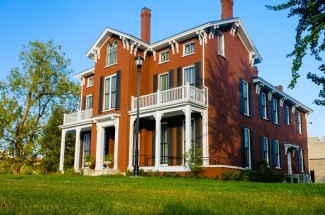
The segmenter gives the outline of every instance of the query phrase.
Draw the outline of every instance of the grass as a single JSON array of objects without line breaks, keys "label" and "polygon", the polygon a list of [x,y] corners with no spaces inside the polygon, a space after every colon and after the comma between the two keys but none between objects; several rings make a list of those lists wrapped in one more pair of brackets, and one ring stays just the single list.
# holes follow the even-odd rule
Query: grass
[{"label": "grass", "polygon": [[225,182],[208,179],[180,178],[132,178],[120,176],[110,177],[94,177],[58,175],[31,176],[0,175],[0,214],[325,214],[325,184],[271,184],[240,182]]}]

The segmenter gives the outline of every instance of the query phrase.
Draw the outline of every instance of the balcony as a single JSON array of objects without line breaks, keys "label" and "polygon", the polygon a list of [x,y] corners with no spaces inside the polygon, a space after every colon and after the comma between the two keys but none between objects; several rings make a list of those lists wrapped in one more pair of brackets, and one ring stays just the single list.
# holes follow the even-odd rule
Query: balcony
[{"label": "balcony", "polygon": [[[205,89],[200,89],[188,84],[187,85],[167,90],[163,91],[159,91],[155,93],[140,96],[139,105],[140,110],[155,108],[164,105],[168,105],[186,103],[190,102],[195,103],[199,105],[206,106],[207,102],[207,94]],[[132,95],[131,107],[131,111],[135,111],[137,106],[137,98]]]},{"label": "balcony", "polygon": [[75,113],[68,114],[64,114],[64,121],[63,123],[64,125],[69,124],[77,123],[88,120],[88,119],[92,118],[92,115],[93,109],[87,109],[87,110],[75,112]]}]

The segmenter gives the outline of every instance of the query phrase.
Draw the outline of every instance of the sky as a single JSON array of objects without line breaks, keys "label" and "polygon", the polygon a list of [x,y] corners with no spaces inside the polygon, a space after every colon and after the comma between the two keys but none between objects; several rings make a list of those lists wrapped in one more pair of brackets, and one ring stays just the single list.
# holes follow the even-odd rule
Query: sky
[{"label": "sky", "polygon": [[[120,0],[116,1],[108,0],[0,0],[0,80],[4,79],[13,67],[20,67],[19,59],[19,53],[24,45],[37,40],[46,42],[52,39],[56,45],[61,45],[66,57],[71,59],[70,69],[77,73],[94,66],[94,62],[86,57],[86,53],[105,29],[109,27],[140,38],[140,12],[143,7],[148,7],[151,11],[151,42],[155,42],[210,21],[220,20],[221,14],[220,0],[206,0],[202,1],[182,0]],[[314,99],[318,97],[320,87],[305,78],[308,72],[317,71],[319,63],[309,57],[305,60],[300,72],[301,77],[293,90],[287,88],[291,79],[291,69],[292,59],[285,56],[292,51],[294,45],[295,31],[298,22],[297,18],[287,19],[287,12],[277,12],[266,10],[265,5],[270,3],[277,4],[285,2],[285,0],[234,0],[234,16],[240,18],[250,37],[262,57],[263,61],[256,65],[259,70],[259,76],[275,86],[284,85],[284,92],[315,111],[308,116],[308,136],[325,136],[325,107],[318,106],[313,103]]]}]

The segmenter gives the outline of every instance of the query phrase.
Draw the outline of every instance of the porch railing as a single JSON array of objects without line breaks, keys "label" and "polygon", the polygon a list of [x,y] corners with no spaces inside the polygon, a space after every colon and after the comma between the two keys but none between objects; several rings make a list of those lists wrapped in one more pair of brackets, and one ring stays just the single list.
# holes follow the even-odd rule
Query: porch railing
[{"label": "porch railing", "polygon": [[87,110],[75,112],[70,114],[64,114],[64,124],[76,123],[78,122],[92,118],[92,115],[93,109],[87,109]]},{"label": "porch railing", "polygon": [[[198,102],[204,104],[206,104],[207,99],[205,98],[207,97],[206,92],[204,89],[200,89],[195,87],[188,84],[184,86],[178,87],[163,91],[159,91],[159,90],[155,93],[140,96],[139,107],[142,108],[159,105],[160,104],[165,104],[178,101],[186,100],[190,100]],[[132,96],[131,107],[132,111],[136,109],[137,99],[136,97]]]}]

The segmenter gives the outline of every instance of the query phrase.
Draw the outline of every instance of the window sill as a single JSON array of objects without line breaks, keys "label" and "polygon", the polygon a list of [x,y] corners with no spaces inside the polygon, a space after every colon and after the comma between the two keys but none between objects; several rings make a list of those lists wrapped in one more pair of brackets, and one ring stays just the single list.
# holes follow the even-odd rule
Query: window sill
[{"label": "window sill", "polygon": [[95,86],[93,85],[89,86],[85,87],[88,88]]},{"label": "window sill", "polygon": [[169,59],[168,61],[160,62],[159,61],[158,65],[163,64],[169,62]]},{"label": "window sill", "polygon": [[226,59],[225,55],[224,55],[220,53],[218,53],[218,55],[225,59]]},{"label": "window sill", "polygon": [[115,65],[118,63],[114,63],[114,64],[107,65],[103,68],[107,68]]},{"label": "window sill", "polygon": [[185,55],[184,53],[182,57],[186,57],[192,55],[196,54],[195,53],[195,52]]},{"label": "window sill", "polygon": [[277,169],[281,169],[281,167],[274,167]]}]

